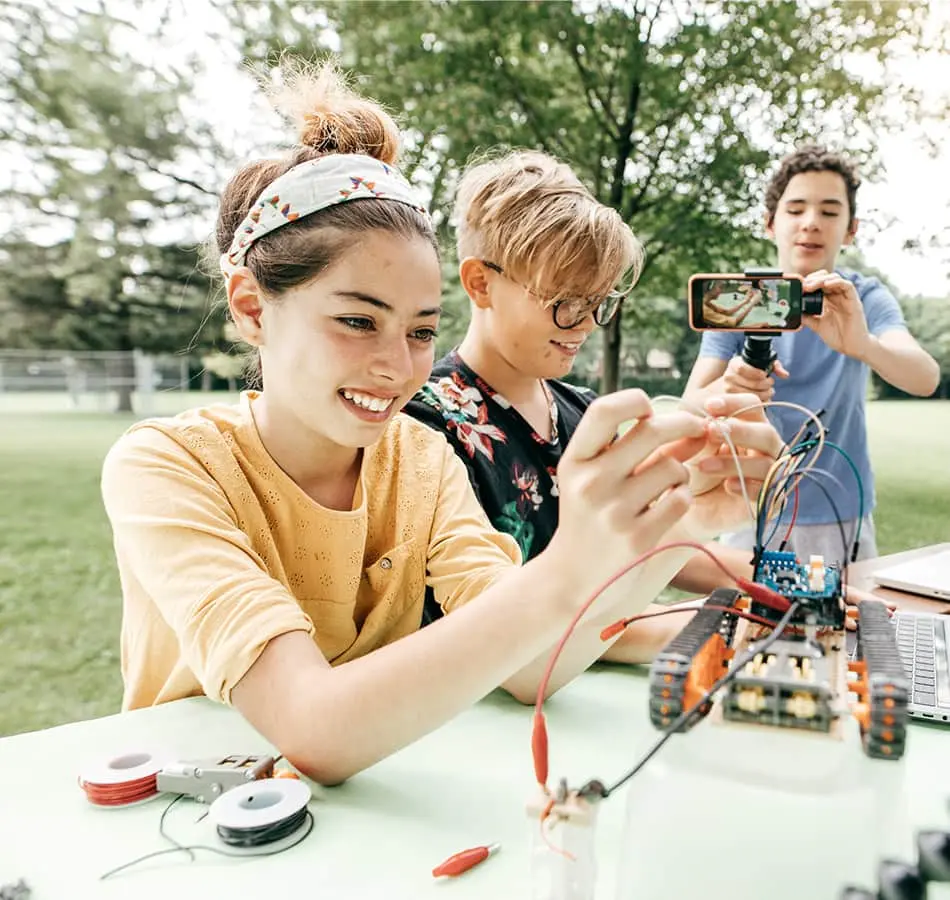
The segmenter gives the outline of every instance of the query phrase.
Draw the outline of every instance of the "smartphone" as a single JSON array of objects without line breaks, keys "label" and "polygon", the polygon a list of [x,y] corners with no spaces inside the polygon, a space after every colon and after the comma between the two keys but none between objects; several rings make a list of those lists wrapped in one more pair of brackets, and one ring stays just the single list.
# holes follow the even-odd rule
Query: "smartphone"
[{"label": "smartphone", "polygon": [[697,331],[715,330],[749,332],[759,331],[768,332],[798,331],[802,326],[803,302],[803,280],[798,274],[766,277],[731,274],[694,274],[689,281],[689,309],[690,327]]}]

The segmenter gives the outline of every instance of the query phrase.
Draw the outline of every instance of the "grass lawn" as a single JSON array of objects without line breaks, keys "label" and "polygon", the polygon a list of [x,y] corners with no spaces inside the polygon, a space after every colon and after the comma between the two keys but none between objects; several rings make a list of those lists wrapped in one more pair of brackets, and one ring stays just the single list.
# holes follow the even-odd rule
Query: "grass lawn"
[{"label": "grass lawn", "polygon": [[[98,485],[100,464],[107,449],[133,419],[106,413],[12,412],[0,410],[0,695],[0,736],[116,712],[121,694],[117,639],[121,613],[119,587],[112,556],[109,527],[101,505]],[[879,503],[876,515],[880,552],[885,553],[950,539],[950,402],[871,402],[868,411]],[[159,396],[157,410],[170,412],[175,404],[197,405],[206,399],[195,394]]]}]

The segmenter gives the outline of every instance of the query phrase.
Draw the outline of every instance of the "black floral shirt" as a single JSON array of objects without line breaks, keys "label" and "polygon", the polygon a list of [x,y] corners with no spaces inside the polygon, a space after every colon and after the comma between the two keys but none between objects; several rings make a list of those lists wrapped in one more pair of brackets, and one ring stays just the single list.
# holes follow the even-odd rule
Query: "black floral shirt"
[{"label": "black floral shirt", "polygon": [[554,380],[546,382],[556,408],[557,435],[553,441],[547,441],[536,432],[513,406],[465,364],[456,351],[452,351],[436,363],[428,381],[404,409],[406,413],[443,433],[467,468],[470,480],[481,504],[495,528],[513,536],[518,543],[525,562],[540,553],[548,544],[558,525],[558,492],[556,472],[562,452],[595,394],[591,391]]}]

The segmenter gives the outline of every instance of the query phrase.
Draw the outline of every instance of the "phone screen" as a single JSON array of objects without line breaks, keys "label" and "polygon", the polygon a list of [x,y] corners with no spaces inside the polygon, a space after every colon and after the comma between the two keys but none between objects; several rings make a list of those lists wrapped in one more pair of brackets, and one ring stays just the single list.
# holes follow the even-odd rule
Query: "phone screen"
[{"label": "phone screen", "polygon": [[802,281],[795,277],[760,277],[713,275],[693,275],[690,280],[690,325],[695,330],[768,331],[795,331],[801,329],[802,309]]}]

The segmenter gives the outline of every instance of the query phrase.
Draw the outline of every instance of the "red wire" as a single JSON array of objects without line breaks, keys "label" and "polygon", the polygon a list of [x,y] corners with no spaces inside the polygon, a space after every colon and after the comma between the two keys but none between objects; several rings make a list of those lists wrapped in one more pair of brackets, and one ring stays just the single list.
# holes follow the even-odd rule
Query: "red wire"
[{"label": "red wire", "polygon": [[[601,639],[605,641],[626,629],[629,625],[637,621],[676,613],[695,612],[700,611],[692,607],[673,606],[668,609],[646,613],[622,619],[603,629],[601,633]],[[732,607],[706,604],[700,609],[727,612],[761,625],[772,627],[775,623],[763,617]]]},{"label": "red wire", "polygon": [[131,781],[115,784],[99,784],[80,780],[79,784],[92,804],[100,806],[118,806],[125,805],[146,799],[158,793],[157,784],[157,774],[152,774]]},{"label": "red wire", "polygon": [[548,739],[543,710],[544,697],[558,659],[580,620],[602,593],[629,571],[656,555],[669,549],[686,548],[703,552],[742,590],[753,599],[765,606],[784,612],[790,607],[790,601],[771,589],[734,574],[705,546],[696,542],[682,541],[660,545],[646,552],[619,570],[598,587],[582,605],[574,616],[552,652],[538,687],[536,699],[531,742],[536,779],[543,790],[547,791],[548,761]]}]

